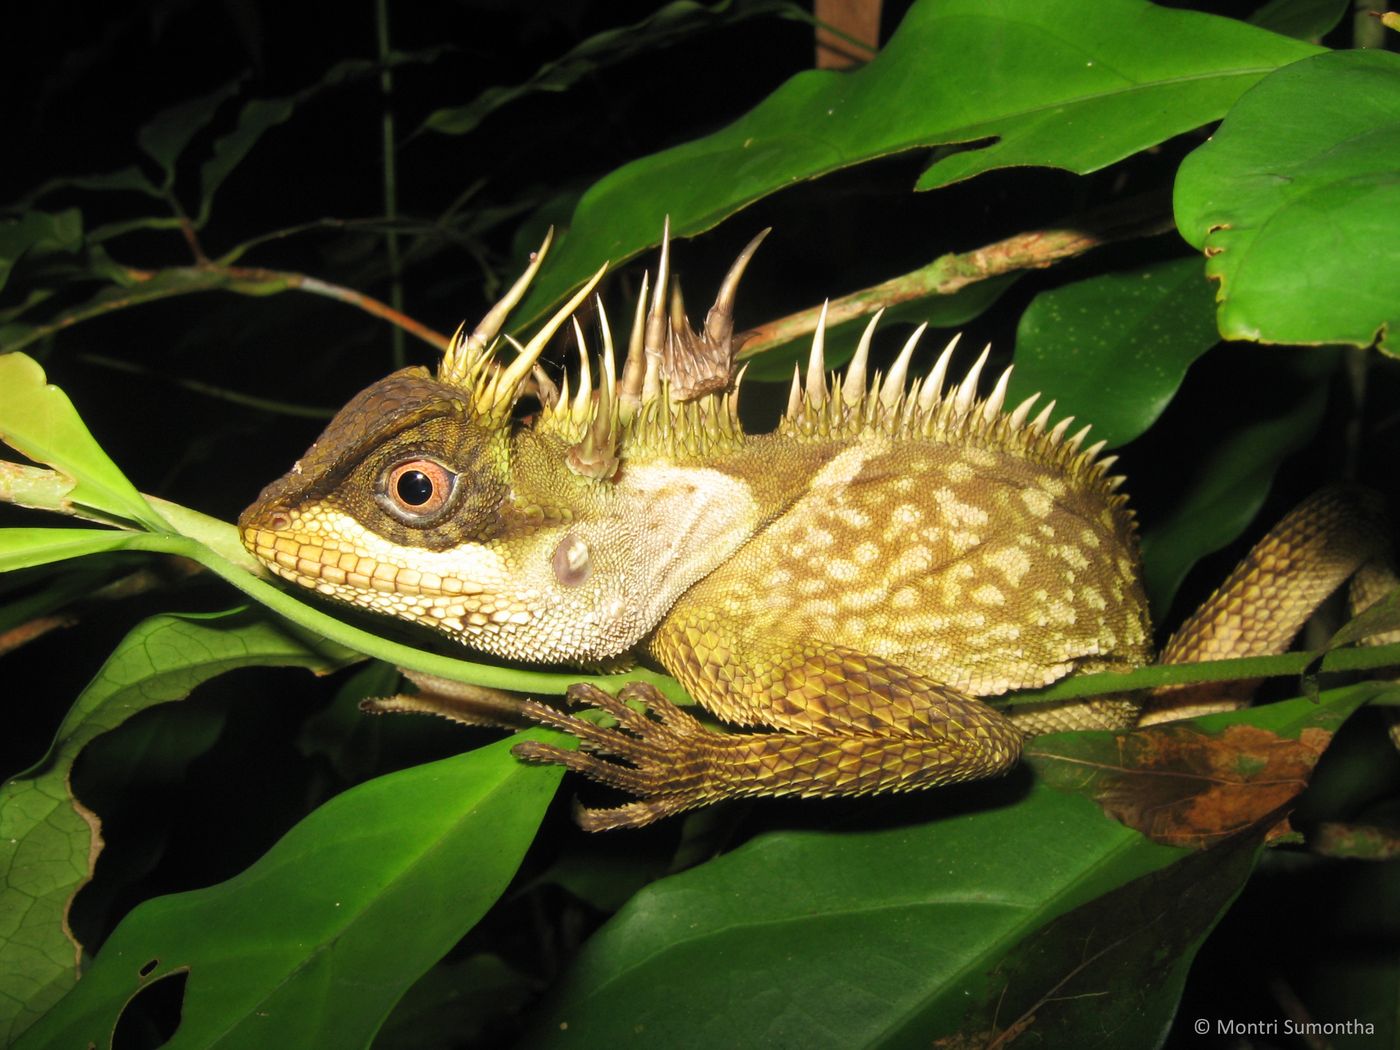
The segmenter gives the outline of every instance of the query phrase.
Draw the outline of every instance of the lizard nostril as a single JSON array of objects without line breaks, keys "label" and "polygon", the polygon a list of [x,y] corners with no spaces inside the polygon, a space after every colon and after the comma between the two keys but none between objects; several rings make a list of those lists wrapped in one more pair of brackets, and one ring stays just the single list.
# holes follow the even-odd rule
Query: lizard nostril
[{"label": "lizard nostril", "polygon": [[289,529],[291,524],[290,516],[286,512],[280,511],[276,511],[271,514],[268,519],[269,528],[273,531],[285,531]]}]

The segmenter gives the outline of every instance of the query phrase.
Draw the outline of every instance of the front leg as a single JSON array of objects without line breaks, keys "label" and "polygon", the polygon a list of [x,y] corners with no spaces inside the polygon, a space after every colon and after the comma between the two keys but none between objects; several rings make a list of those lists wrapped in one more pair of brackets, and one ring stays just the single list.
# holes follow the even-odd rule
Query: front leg
[{"label": "front leg", "polygon": [[[579,737],[583,752],[532,742],[518,745],[514,753],[527,760],[556,762],[610,786],[641,796],[640,800],[614,809],[576,811],[578,822],[587,830],[640,826],[673,813],[723,799],[750,796],[831,796],[903,791],[995,775],[1012,767],[1019,758],[1023,735],[1009,720],[984,703],[885,661],[814,641],[764,643],[730,632],[716,648],[694,636],[694,627],[667,621],[652,644],[662,662],[705,707],[728,721],[777,728],[777,733],[714,733],[649,687],[631,684],[616,698],[582,685],[571,690],[571,699],[584,700],[618,719],[618,729],[604,729],[541,704],[527,704],[526,715]],[[625,700],[643,699],[650,714],[634,711]]]}]

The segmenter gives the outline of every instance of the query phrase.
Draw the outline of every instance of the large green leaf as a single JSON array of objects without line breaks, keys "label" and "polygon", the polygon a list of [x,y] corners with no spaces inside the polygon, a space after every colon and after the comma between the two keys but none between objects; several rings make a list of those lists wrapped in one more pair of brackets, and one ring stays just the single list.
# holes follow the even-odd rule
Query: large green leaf
[{"label": "large green leaf", "polygon": [[1173,398],[1189,365],[1219,341],[1214,324],[1211,288],[1202,275],[1199,259],[1187,258],[1088,279],[1038,295],[1022,315],[1018,328],[1010,400],[1014,404],[1038,390],[1056,399],[1060,412],[1094,425],[1092,440],[1106,440],[1111,448],[1128,442],[1149,428]]},{"label": "large green leaf", "polygon": [[50,752],[36,767],[0,786],[0,990],[0,1035],[7,1043],[45,1012],[75,981],[79,948],[67,930],[67,911],[75,893],[89,879],[102,844],[99,820],[71,795],[68,784],[72,763],[86,743],[151,705],[184,698],[197,684],[237,667],[276,665],[329,670],[337,660],[274,622],[241,614],[222,614],[211,616],[158,616],[138,626],[121,643],[80,696],[60,727]]},{"label": "large green leaf", "polygon": [[1350,7],[1348,0],[1270,0],[1254,12],[1249,19],[1251,23],[1275,32],[1303,39],[1317,40],[1336,27]]},{"label": "large green leaf", "polygon": [[[699,868],[661,881],[642,891],[588,943],[567,974],[556,999],[542,1014],[530,1045],[808,1047],[928,1046],[934,1037],[960,1030],[973,1006],[995,1001],[1000,989],[990,973],[1014,946],[1056,917],[1184,855],[1110,821],[1089,801],[1037,785],[1014,805],[955,814],[920,825],[864,833],[779,833],[765,836]],[[937,795],[928,795],[930,812],[943,808]],[[990,1015],[972,1023],[977,1031],[989,1026]]]},{"label": "large green leaf", "polygon": [[1088,18],[1081,0],[919,0],[879,56],[855,72],[809,71],[796,75],[744,117],[717,133],[626,165],[603,178],[583,195],[566,236],[517,317],[534,318],[585,278],[603,257],[620,262],[657,241],[666,214],[677,237],[700,233],[759,198],[801,181],[901,151],[942,144],[982,143],[937,159],[918,185],[932,189],[1004,165],[1046,165],[1082,173],[1093,171],[1223,115],[1239,94],[1272,68],[1317,52],[1317,48],[1231,20],[1165,8],[1140,0],[1099,0]]},{"label": "large green leaf", "polygon": [[[1225,831],[1254,829],[1195,855],[1153,843],[1106,816],[1079,791],[1107,805],[1097,771],[1121,758],[1120,735],[1099,732],[1037,738],[1036,773],[1055,773],[1060,791],[1038,778],[1022,796],[984,784],[980,799],[961,799],[942,819],[880,831],[766,835],[704,866],[658,882],[640,892],[584,947],[535,1029],[528,1046],[748,1046],[875,1047],[980,1046],[1019,1027],[1039,1035],[1043,1045],[1151,1046],[1169,1023],[1194,952],[1252,869],[1260,833],[1277,819],[1278,801],[1257,799],[1218,812]],[[1392,688],[1367,683],[1265,707],[1195,720],[1189,728],[1219,743],[1241,781],[1266,794],[1277,770],[1253,761],[1253,748],[1290,749],[1297,765],[1281,801],[1301,790],[1319,750],[1317,732],[1333,729],[1356,706]],[[1151,795],[1165,770],[1161,754],[1148,749],[1159,765],[1144,768],[1138,782],[1123,768],[1114,803],[1140,789]],[[1208,822],[1217,815],[1182,792],[1182,820]],[[1168,739],[1178,726],[1162,726],[1125,735]],[[947,810],[947,795],[929,794],[928,811]],[[1097,749],[1075,750],[1086,735]],[[1242,737],[1251,745],[1238,751],[1231,740]],[[1196,791],[1214,786],[1197,776]]]},{"label": "large green leaf", "polygon": [[1208,274],[1219,281],[1219,328],[1227,338],[1277,343],[1348,343],[1396,351],[1394,328],[1400,320],[1400,120],[1400,55],[1370,50],[1319,54],[1271,74],[1239,100],[1215,135],[1182,163],[1175,186],[1176,221],[1183,236],[1206,253]]},{"label": "large green leaf", "polygon": [[376,779],[337,796],[302,821],[246,872],[220,885],[145,902],[124,918],[77,986],[17,1043],[17,1050],[104,1045],[127,1004],[139,990],[173,974],[188,973],[179,1027],[167,1047],[364,1047],[405,990],[440,959],[499,897],[516,870],[559,780],[560,770],[525,766],[509,754],[518,736],[469,753]]}]

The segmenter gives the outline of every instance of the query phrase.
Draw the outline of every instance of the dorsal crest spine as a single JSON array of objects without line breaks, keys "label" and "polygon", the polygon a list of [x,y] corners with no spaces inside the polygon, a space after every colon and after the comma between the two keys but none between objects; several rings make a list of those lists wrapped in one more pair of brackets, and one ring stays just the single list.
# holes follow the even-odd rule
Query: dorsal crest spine
[{"label": "dorsal crest spine", "polygon": [[[458,329],[438,371],[440,381],[467,391],[477,415],[491,426],[506,427],[531,375],[542,407],[533,426],[567,443],[566,463],[576,474],[602,481],[612,479],[625,459],[655,457],[696,462],[738,447],[746,441],[737,412],[744,369],[735,370],[735,354],[744,341],[733,334],[733,307],[740,277],[768,230],[753,238],[731,267],[700,331],[691,329],[677,285],[669,275],[669,220],[664,229],[656,281],[643,280],[622,368],[617,367],[613,337],[601,299],[597,303],[601,342],[596,379],[582,325],[572,320],[580,364],[573,390],[566,372],[557,387],[537,365],[546,344],[593,291],[607,267],[602,268],[523,346],[508,338],[518,352],[505,366],[496,360],[500,329],[540,268],[552,240],[552,229],[524,272],[469,336]],[[1046,402],[1034,418],[1029,414],[1041,396],[1035,393],[1007,413],[1005,404],[1012,368],[1004,369],[987,398],[978,399],[978,385],[991,348],[985,348],[962,379],[946,385],[958,336],[949,342],[926,375],[909,380],[914,354],[927,325],[917,327],[886,372],[868,375],[871,343],[883,309],[873,315],[844,374],[826,373],[825,355],[827,309],[824,304],[814,332],[805,377],[797,365],[777,436],[802,441],[858,438],[864,435],[972,444],[1015,452],[1055,465],[1069,476],[1113,494],[1124,478],[1107,476],[1116,457],[1099,458],[1104,441],[1082,448],[1089,426],[1067,437],[1073,416],[1048,426],[1056,403]]]}]

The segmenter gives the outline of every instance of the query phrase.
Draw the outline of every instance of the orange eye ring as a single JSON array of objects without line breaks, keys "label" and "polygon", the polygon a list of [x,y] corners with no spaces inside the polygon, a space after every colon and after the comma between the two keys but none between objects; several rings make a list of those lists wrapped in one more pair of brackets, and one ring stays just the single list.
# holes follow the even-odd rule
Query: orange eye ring
[{"label": "orange eye ring", "polygon": [[457,476],[441,464],[431,459],[418,457],[398,464],[391,468],[385,477],[384,489],[387,505],[400,517],[411,522],[431,519],[443,511],[452,496]]}]

